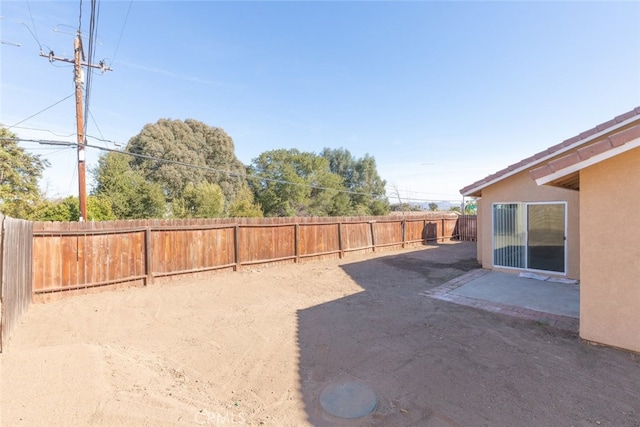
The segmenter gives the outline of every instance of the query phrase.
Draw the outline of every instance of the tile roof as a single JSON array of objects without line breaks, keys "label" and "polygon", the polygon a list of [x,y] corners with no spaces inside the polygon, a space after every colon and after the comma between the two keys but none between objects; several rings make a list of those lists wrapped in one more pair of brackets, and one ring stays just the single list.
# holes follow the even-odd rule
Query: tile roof
[{"label": "tile roof", "polygon": [[632,148],[638,144],[629,144],[628,148],[623,146],[628,143],[637,141],[640,137],[640,123],[639,123],[591,144],[579,148],[570,154],[553,160],[531,171],[530,174],[535,181],[555,174],[555,177],[565,176],[593,163],[587,161],[598,156],[594,161],[607,157],[607,153],[612,156],[621,151],[613,151],[618,148],[627,149]]},{"label": "tile roof", "polygon": [[[482,189],[490,185],[525,169],[530,168],[554,156],[562,153],[586,143],[594,139],[594,136],[605,133],[611,130],[622,123],[631,119],[640,118],[640,106],[636,108],[607,121],[562,142],[507,167],[472,184],[461,189],[460,193],[465,196],[480,197]],[[623,131],[600,142],[583,148],[577,152],[556,160],[552,161],[548,166],[555,162],[559,162],[556,166],[570,162],[576,162],[584,159],[580,156],[594,155],[599,150],[606,150],[612,148],[617,140],[620,145],[620,139],[616,140]]]}]

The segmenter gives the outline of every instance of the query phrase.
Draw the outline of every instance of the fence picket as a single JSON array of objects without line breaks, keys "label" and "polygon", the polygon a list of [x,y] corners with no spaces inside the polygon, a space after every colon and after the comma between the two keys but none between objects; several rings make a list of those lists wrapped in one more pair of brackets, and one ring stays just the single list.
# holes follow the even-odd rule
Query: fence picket
[{"label": "fence picket", "polygon": [[300,261],[315,258],[344,257],[346,253],[360,253],[419,244],[427,244],[449,239],[476,241],[477,219],[475,215],[425,214],[393,217],[267,218],[195,220],[146,220],[91,223],[45,223],[17,220],[0,216],[0,276],[2,280],[0,314],[0,350],[21,316],[32,300],[43,301],[59,296],[85,293],[95,288],[153,284],[156,278],[231,268],[238,270],[242,265]]}]

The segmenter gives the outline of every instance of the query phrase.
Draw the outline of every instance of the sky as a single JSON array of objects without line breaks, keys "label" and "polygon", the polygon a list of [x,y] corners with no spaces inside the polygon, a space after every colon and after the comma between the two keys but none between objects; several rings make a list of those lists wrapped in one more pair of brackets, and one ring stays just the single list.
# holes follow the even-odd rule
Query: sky
[{"label": "sky", "polygon": [[[263,152],[283,148],[319,153],[324,148],[345,148],[358,158],[370,153],[376,160],[379,175],[386,181],[390,201],[461,201],[460,188],[640,105],[640,2],[530,2],[264,1],[104,1],[98,2],[96,61],[104,60],[114,71],[93,71],[89,102],[88,143],[110,148],[121,148],[146,125],[162,118],[198,120],[223,129],[234,139],[236,157],[247,166]],[[72,59],[73,39],[79,25],[83,35],[89,35],[90,1],[1,1],[0,6],[0,123],[22,138],[75,141],[75,98],[73,79],[72,65],[38,56],[40,51]],[[40,186],[50,199],[78,194],[76,150],[24,142],[20,146],[50,161]],[[87,169],[95,168],[101,151],[87,149]]]}]

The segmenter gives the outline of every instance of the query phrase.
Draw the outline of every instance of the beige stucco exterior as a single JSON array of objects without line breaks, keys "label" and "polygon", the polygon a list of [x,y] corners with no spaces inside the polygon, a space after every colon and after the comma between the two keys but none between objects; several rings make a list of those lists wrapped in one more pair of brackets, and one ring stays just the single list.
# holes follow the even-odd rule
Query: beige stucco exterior
[{"label": "beige stucco exterior", "polygon": [[567,272],[566,277],[574,279],[580,279],[580,232],[579,207],[580,193],[577,191],[547,186],[539,186],[531,178],[529,170],[527,169],[497,182],[482,189],[482,196],[478,201],[478,225],[477,248],[478,258],[484,268],[505,271],[513,272],[513,269],[500,269],[493,266],[492,229],[492,204],[497,203],[538,202],[566,202],[567,227],[566,242],[567,247],[566,268]]},{"label": "beige stucco exterior", "polygon": [[583,339],[640,352],[640,161],[640,148],[636,148],[580,170],[580,209],[581,215],[580,232],[581,236],[580,335]]}]

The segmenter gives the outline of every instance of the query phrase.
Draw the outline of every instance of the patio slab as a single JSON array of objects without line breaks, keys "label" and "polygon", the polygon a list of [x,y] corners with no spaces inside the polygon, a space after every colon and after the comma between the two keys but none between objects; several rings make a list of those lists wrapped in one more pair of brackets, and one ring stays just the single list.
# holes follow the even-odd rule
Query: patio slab
[{"label": "patio slab", "polygon": [[579,324],[579,284],[552,282],[520,277],[514,274],[503,273],[480,269],[471,271],[436,288],[420,293],[426,296],[459,304],[483,309],[489,311],[541,322],[561,329],[577,332]]}]

